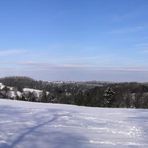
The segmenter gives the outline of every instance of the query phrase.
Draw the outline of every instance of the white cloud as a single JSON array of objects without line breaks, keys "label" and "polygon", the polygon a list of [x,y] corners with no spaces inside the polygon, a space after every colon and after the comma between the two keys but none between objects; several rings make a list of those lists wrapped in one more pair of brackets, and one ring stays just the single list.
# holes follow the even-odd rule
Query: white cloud
[{"label": "white cloud", "polygon": [[5,56],[14,55],[23,54],[27,52],[27,50],[19,49],[12,49],[10,50],[0,50],[0,56]]},{"label": "white cloud", "polygon": [[117,71],[134,72],[148,72],[148,67],[144,66],[100,66],[96,64],[87,64],[79,63],[73,64],[69,63],[59,64],[55,64],[47,62],[39,62],[31,61],[27,61],[25,62],[24,62],[17,64],[22,66],[20,67],[24,66],[26,69],[35,70],[48,70],[46,71],[50,70],[50,71],[54,69],[65,70],[70,69],[83,71],[82,70],[103,71]]}]

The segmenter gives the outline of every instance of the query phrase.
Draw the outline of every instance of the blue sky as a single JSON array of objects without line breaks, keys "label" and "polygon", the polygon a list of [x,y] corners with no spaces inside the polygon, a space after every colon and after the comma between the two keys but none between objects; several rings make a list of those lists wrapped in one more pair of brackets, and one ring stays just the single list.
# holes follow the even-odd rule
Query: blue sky
[{"label": "blue sky", "polygon": [[4,0],[0,2],[0,77],[16,75],[22,75],[44,80],[73,80],[77,81],[82,80],[121,81],[148,81],[148,1],[146,0],[21,0]]}]

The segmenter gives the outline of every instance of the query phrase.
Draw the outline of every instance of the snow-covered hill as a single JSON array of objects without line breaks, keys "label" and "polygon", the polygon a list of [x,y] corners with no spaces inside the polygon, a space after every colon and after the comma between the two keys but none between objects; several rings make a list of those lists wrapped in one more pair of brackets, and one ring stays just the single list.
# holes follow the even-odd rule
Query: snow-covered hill
[{"label": "snow-covered hill", "polygon": [[[0,84],[0,97],[3,98],[7,98],[11,99],[16,100],[16,99],[23,100],[22,97],[24,97],[24,100],[29,101],[31,101],[30,98],[34,98],[34,101],[42,101],[40,100],[43,95],[44,91],[43,93],[43,90],[34,89],[30,88],[24,88],[23,87],[22,92],[18,91],[16,87],[12,87],[4,85],[1,83]],[[46,93],[45,91],[46,95],[49,95],[50,93],[46,91]]]},{"label": "snow-covered hill", "polygon": [[140,148],[148,148],[148,110],[122,109],[108,109],[98,108],[82,107],[67,105],[52,104],[34,103],[0,99],[0,148],[65,148],[125,148],[129,147]]}]

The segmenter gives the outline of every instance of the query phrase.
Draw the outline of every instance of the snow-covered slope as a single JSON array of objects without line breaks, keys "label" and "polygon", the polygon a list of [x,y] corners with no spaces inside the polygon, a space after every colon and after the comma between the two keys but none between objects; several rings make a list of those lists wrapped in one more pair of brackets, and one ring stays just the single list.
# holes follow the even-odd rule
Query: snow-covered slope
[{"label": "snow-covered slope", "polygon": [[43,91],[41,90],[33,89],[29,88],[25,88],[24,87],[23,92],[29,92],[33,93],[33,92],[37,95],[38,99],[41,95]]},{"label": "snow-covered slope", "polygon": [[[15,99],[13,100],[20,98],[18,99],[22,99],[22,95],[25,99],[25,100],[29,100],[30,98],[26,96],[30,96],[29,95],[31,92],[32,94],[33,95],[35,100],[38,101],[39,101],[42,96],[44,92],[43,90],[34,89],[30,88],[23,88],[22,92],[18,91],[17,88],[4,85],[1,83],[0,84],[0,91],[1,97],[12,99]],[[50,93],[51,92],[46,91],[46,95],[49,95]]]},{"label": "snow-covered slope", "polygon": [[6,86],[5,85],[4,86],[1,82],[0,85],[0,89],[2,89]]},{"label": "snow-covered slope", "polygon": [[97,108],[81,107],[69,105],[48,104],[38,103],[34,103],[0,99],[0,148],[65,148],[111,148],[127,148],[131,147],[138,148],[148,148],[148,110],[122,109],[109,109]]}]

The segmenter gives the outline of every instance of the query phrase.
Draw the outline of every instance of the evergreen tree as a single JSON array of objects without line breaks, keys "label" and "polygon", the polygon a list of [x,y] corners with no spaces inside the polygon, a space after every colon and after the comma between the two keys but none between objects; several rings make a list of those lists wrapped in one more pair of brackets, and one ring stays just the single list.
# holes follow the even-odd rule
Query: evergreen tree
[{"label": "evergreen tree", "polygon": [[44,103],[48,102],[48,96],[46,91],[44,90],[43,90],[41,98],[41,102],[46,102]]},{"label": "evergreen tree", "polygon": [[109,87],[105,90],[104,95],[104,105],[108,107],[112,107],[112,104],[114,100],[114,94],[116,93],[112,90],[113,89]]}]

